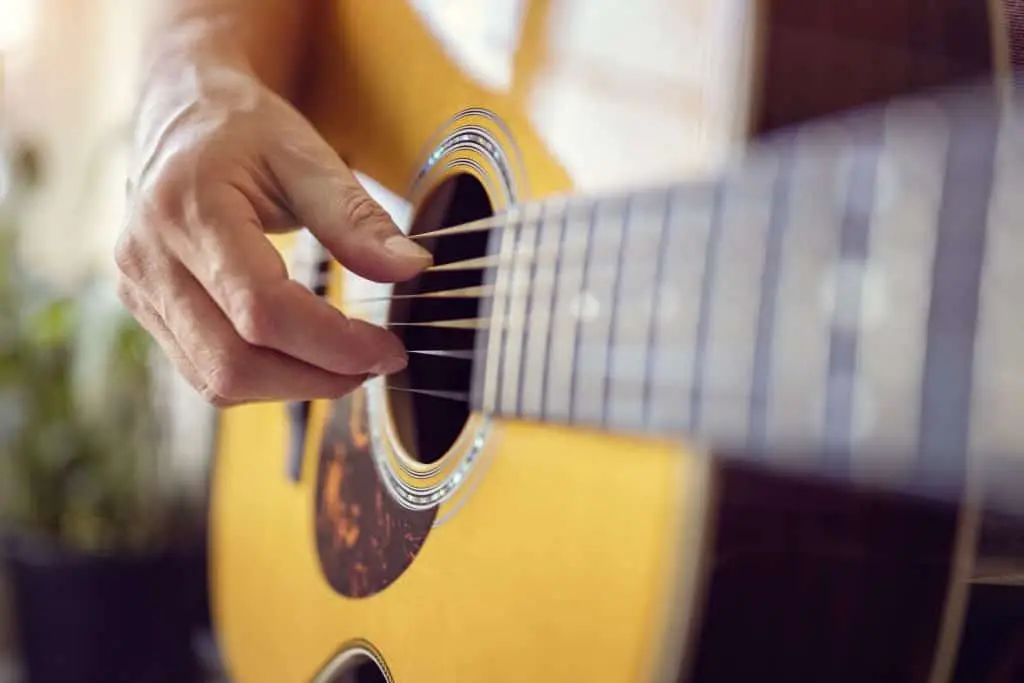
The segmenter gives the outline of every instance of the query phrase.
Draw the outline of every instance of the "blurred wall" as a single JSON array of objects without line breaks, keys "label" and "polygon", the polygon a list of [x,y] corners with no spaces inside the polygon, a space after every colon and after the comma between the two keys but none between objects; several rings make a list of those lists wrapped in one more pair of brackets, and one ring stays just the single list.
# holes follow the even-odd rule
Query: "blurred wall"
[{"label": "blurred wall", "polygon": [[[26,255],[55,279],[70,286],[92,271],[114,276],[113,249],[123,221],[128,134],[138,77],[136,59],[149,0],[0,0],[11,3],[33,3],[39,8],[32,36],[7,62],[5,79],[7,122],[14,134],[41,146],[44,183],[26,217]],[[192,391],[176,380],[172,399],[179,408],[179,433],[191,432],[207,422],[211,414]],[[175,471],[186,477],[201,477],[207,466],[208,442],[201,437],[181,445]]]},{"label": "blurred wall", "polygon": [[110,247],[118,232],[123,195],[123,148],[117,140],[131,114],[131,99],[136,81],[133,57],[140,41],[138,28],[147,0],[5,0],[36,5],[36,18],[27,38],[10,51],[5,71],[7,125],[13,132],[41,146],[46,184],[30,215],[28,247],[31,257],[61,281],[72,282],[92,267],[110,268]]},{"label": "blurred wall", "polygon": [[[56,280],[70,286],[96,268],[113,275],[112,247],[121,228],[127,155],[124,147],[137,79],[135,56],[141,41],[140,27],[150,0],[0,0],[0,28],[0,48],[3,60],[3,108],[0,123],[11,134],[40,146],[45,181],[25,218],[27,255]],[[197,496],[205,475],[209,441],[201,434],[178,453],[171,471],[197,484]],[[181,409],[180,431],[186,433],[206,430],[210,415],[194,394],[177,380],[174,400]],[[4,600],[0,594],[0,653],[5,649]],[[35,15],[23,35],[12,35],[25,15]]]}]

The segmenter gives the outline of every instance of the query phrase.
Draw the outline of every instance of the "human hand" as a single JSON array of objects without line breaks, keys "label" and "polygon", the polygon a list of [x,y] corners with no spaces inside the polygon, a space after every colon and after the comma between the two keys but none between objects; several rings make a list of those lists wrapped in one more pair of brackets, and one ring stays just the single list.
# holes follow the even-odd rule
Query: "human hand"
[{"label": "human hand", "polygon": [[404,237],[381,207],[371,199],[348,168],[299,113],[246,70],[217,64],[183,69],[144,91],[138,109],[135,156],[129,178],[127,221],[115,252],[120,271],[119,294],[126,307],[157,341],[179,371],[209,402],[219,406],[266,400],[297,400],[343,396],[372,375],[394,373],[408,362],[402,344],[392,333],[363,321],[351,319],[289,277],[284,261],[264,233],[304,226],[350,271],[377,282],[409,279],[431,263],[430,254]]}]

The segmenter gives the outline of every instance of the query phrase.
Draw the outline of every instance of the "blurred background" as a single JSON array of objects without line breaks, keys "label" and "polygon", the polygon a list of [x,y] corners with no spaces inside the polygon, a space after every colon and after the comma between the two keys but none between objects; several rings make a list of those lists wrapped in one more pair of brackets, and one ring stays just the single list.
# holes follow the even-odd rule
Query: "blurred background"
[{"label": "blurred background", "polygon": [[[145,336],[123,312],[114,294],[112,250],[121,226],[130,117],[136,80],[135,56],[147,10],[147,0],[0,0],[0,386],[0,683],[21,683],[30,669],[38,681],[116,683],[105,668],[111,659],[150,661],[123,681],[218,680],[216,657],[211,648],[205,585],[205,505],[214,415],[160,361]],[[116,642],[109,652],[95,643]]]}]

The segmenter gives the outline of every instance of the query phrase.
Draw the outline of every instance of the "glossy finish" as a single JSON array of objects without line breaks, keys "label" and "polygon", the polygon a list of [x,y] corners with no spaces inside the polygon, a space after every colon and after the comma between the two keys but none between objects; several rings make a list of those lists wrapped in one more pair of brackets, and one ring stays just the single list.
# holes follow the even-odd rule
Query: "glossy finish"
[{"label": "glossy finish", "polygon": [[[213,516],[215,608],[220,638],[237,681],[310,681],[340,650],[366,642],[382,657],[395,681],[669,681],[743,674],[737,660],[762,640],[756,673],[777,681],[794,652],[785,634],[758,620],[756,598],[776,584],[786,589],[767,602],[766,618],[830,603],[837,624],[855,613],[858,628],[849,632],[797,618],[790,627],[821,635],[797,679],[845,680],[859,673],[878,673],[857,661],[894,663],[912,681],[943,680],[956,646],[965,568],[953,558],[970,540],[975,520],[952,509],[933,510],[834,491],[827,496],[767,477],[717,467],[674,444],[526,422],[498,421],[488,434],[483,457],[454,497],[439,505],[437,522],[405,571],[388,577],[369,598],[345,599],[326,580],[318,556],[315,518],[322,438],[341,423],[360,424],[359,400],[314,404],[300,481],[286,477],[287,420],[282,406],[266,405],[230,410],[223,417]],[[305,111],[348,162],[379,184],[377,192],[407,225],[423,195],[454,171],[477,168],[496,208],[570,191],[598,193],[705,175],[763,130],[918,86],[986,72],[989,48],[983,36],[954,44],[946,38],[952,26],[970,35],[984,13],[956,1],[924,31],[913,20],[933,2],[898,0],[887,14],[849,3],[833,11],[800,12],[805,3],[778,0],[772,7],[736,0],[426,0],[334,1],[324,17]],[[460,148],[421,175],[455,115],[468,109],[491,111],[472,120],[502,147],[516,192],[504,192],[478,150]],[[861,563],[816,555],[816,523],[826,513],[836,520],[841,547],[855,549]],[[406,483],[442,481],[466,452],[457,448],[437,465],[394,470]],[[857,43],[874,34],[877,43],[915,54],[891,74]],[[345,298],[380,291],[371,284],[335,272],[329,296],[346,311]],[[931,567],[925,580],[906,594],[899,620],[879,617],[922,561]],[[352,500],[334,499],[340,542],[354,548]],[[765,558],[744,521],[752,514],[769,543],[788,538],[785,555]],[[887,650],[863,638],[886,630],[917,647]],[[371,411],[368,430],[388,431],[390,415]],[[778,511],[790,495],[803,502],[793,518]],[[386,445],[372,450],[380,462],[403,460]],[[887,565],[863,582],[865,562]],[[792,572],[806,561],[812,565],[803,579]],[[918,545],[899,543],[919,532]],[[332,532],[321,526],[321,544]]]},{"label": "glossy finish", "polygon": [[[313,536],[316,459],[328,405],[316,404],[302,483],[297,488],[281,475],[282,450],[267,446],[287,439],[276,405],[229,411],[223,421],[215,516],[215,600],[221,639],[237,680],[307,681],[345,642],[362,637],[378,648],[397,681],[481,680],[478,671],[489,681],[672,679],[677,671],[689,593],[695,592],[709,474],[703,458],[678,458],[678,447],[561,429],[500,424],[488,441],[489,463],[453,514],[434,530],[409,571],[382,592],[365,600],[348,601],[332,591],[319,566]],[[731,48],[740,2],[650,1],[627,5],[611,2],[388,2],[335,3],[320,45],[326,49],[306,111],[350,163],[399,197],[412,196],[417,172],[455,114],[470,107],[494,111],[501,119],[485,125],[499,138],[504,126],[513,133],[506,150],[520,179],[519,202],[570,190],[597,191],[635,186],[703,173],[721,161],[733,142],[743,142],[746,55]],[[465,640],[473,633],[495,635],[486,642]],[[560,455],[586,452],[585,464]],[[604,49],[609,39],[621,43],[621,51]],[[652,25],[667,29],[652,38]],[[617,466],[628,455],[630,468]]]}]

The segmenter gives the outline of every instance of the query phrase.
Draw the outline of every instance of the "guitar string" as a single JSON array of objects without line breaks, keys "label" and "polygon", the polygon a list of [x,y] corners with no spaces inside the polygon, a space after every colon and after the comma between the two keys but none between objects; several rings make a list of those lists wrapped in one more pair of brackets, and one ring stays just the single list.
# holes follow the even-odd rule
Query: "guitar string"
[{"label": "guitar string", "polygon": [[[541,216],[547,221],[567,220],[572,209],[592,210],[602,203],[610,214],[614,211],[613,204],[620,201],[624,205],[643,196],[659,197],[662,205],[673,205],[687,190],[698,195],[698,201],[692,208],[692,215],[699,220],[710,220],[711,212],[705,201],[712,194],[708,191],[724,181],[721,175],[717,180],[630,192],[598,199],[569,197],[550,199],[538,204],[515,207],[507,212],[482,219],[409,236],[414,242],[437,238],[460,237],[482,232],[492,232],[537,223],[535,230],[540,230]],[[518,288],[511,285],[506,295],[513,301],[523,299],[524,293],[515,289],[535,290],[538,285],[549,284],[554,287],[558,278],[570,275],[577,271],[587,272],[586,263],[565,260],[565,255],[601,245],[603,233],[598,231],[596,240],[570,240],[555,249],[524,249],[510,256],[494,255],[475,257],[428,267],[422,273],[466,272],[475,270],[492,271],[504,266],[532,266],[534,276],[529,287]],[[362,313],[368,313],[366,304],[382,304],[385,312],[393,301],[435,299],[481,300],[495,295],[494,285],[478,285],[405,294],[342,299],[343,305],[363,308]],[[388,327],[449,329],[473,331],[499,329],[524,330],[536,321],[532,318],[519,321],[507,320],[497,326],[486,318],[444,319],[388,323]],[[388,386],[389,391],[417,394],[461,402],[470,401],[470,393],[435,389]],[[472,361],[476,358],[472,349],[407,349],[407,353],[427,357]],[[597,269],[590,268],[589,276],[614,276],[618,268],[605,266]],[[614,246],[619,247],[621,236],[616,232]],[[540,262],[554,259],[555,265]],[[685,205],[680,216],[685,222]]]},{"label": "guitar string", "polygon": [[[609,208],[619,203],[634,201],[653,200],[673,202],[685,195],[708,196],[717,184],[739,181],[741,188],[743,176],[758,164],[759,159],[751,158],[746,160],[744,169],[724,167],[715,178],[707,180],[697,179],[655,187],[605,194],[598,197],[575,195],[566,195],[547,198],[539,202],[523,204],[492,216],[457,225],[421,233],[406,235],[409,239],[417,241],[438,237],[517,227],[535,220],[542,214],[546,221],[556,222],[562,220],[573,210],[586,211],[595,205],[602,205]],[[741,171],[737,180],[737,171]]]},{"label": "guitar string", "polygon": [[[586,265],[581,261],[566,261],[564,255],[587,248],[587,240],[575,240],[551,250],[524,250],[510,257],[491,256],[471,258],[432,267],[423,272],[493,270],[505,265],[516,266],[534,265],[535,275],[529,283],[520,281],[508,284],[506,295],[510,301],[520,301],[542,286],[555,287],[558,278],[587,273]],[[398,294],[343,298],[342,305],[349,307],[358,307],[360,314],[387,313],[392,302],[399,301],[441,299],[481,300],[495,296],[495,285],[479,285],[426,291],[413,294]],[[471,331],[498,329],[521,331],[529,328],[542,316],[534,316],[520,321],[506,320],[504,325],[496,325],[485,318],[439,319],[388,323],[389,327],[449,329]],[[475,359],[474,350],[454,348],[436,348],[424,349],[406,348],[407,353],[424,357],[471,361]],[[485,219],[420,235],[424,237],[437,236],[457,236],[511,225],[504,222],[496,226]],[[466,400],[470,394],[430,389],[408,389],[407,393],[416,393],[455,400]],[[617,266],[589,269],[589,277],[613,276]],[[547,259],[555,260],[554,266],[547,264],[537,271],[537,263]],[[591,247],[599,245],[603,240],[592,240]],[[552,311],[544,322],[557,315]],[[407,390],[399,387],[391,387],[395,391]],[[616,239],[613,246],[619,247],[620,240]]]},{"label": "guitar string", "polygon": [[[560,254],[565,255],[586,249],[588,240],[584,239],[574,239],[556,247],[539,249],[531,247],[525,247],[508,256],[497,254],[468,258],[430,266],[421,271],[424,274],[439,272],[455,272],[496,268],[501,266],[540,263],[543,258],[555,259]],[[595,233],[600,237],[592,242],[592,247],[614,247],[617,255],[620,239],[605,238],[603,234]],[[656,250],[656,243],[652,242],[648,249],[654,257]],[[645,250],[638,250],[636,257],[645,256]],[[710,212],[702,218],[709,223]],[[651,229],[652,236],[656,236],[657,230]]]},{"label": "guitar string", "polygon": [[[359,297],[341,297],[341,303],[346,306],[358,307],[362,310],[373,310],[380,308],[386,311],[389,302],[430,299],[448,299],[479,300],[491,298],[497,293],[494,285],[475,285],[477,286],[458,287],[446,289],[428,290],[411,294],[363,296]],[[535,292],[539,286],[554,286],[557,278],[583,275],[583,263],[574,263],[565,268],[546,268],[532,281]],[[510,283],[503,294],[518,297],[528,293],[524,282],[519,282],[514,284]],[[588,274],[596,279],[614,275],[615,266],[605,266],[598,268],[591,268]],[[541,290],[541,294],[548,293]]]},{"label": "guitar string", "polygon": [[[499,230],[527,223],[529,212],[537,207],[526,206],[515,209],[511,213],[409,236],[416,241],[449,236],[465,235],[477,232]],[[371,297],[343,300],[345,304],[356,306],[372,303],[386,303],[397,300],[445,298],[481,299],[495,294],[493,286],[482,285],[477,287],[466,287],[422,292],[414,294]],[[506,265],[524,265],[538,262],[539,254],[519,253],[510,258],[503,258],[499,256],[474,258],[430,267],[425,272],[456,272],[462,270],[485,270]],[[392,326],[413,327],[453,327],[471,330],[490,329],[488,322],[480,317],[447,321],[423,321],[392,324]],[[450,391],[392,386],[385,382],[387,390],[422,395],[459,402],[469,402],[471,397],[469,392]],[[409,354],[473,360],[473,351],[444,349],[410,349]],[[668,203],[672,203],[676,194],[681,188],[677,186],[668,191]],[[565,201],[560,209],[563,215],[567,215],[573,202]],[[565,269],[551,269],[556,275]],[[558,254],[567,254],[568,250],[562,249]],[[557,208],[550,213],[557,215]]]},{"label": "guitar string", "polygon": [[[755,392],[750,389],[738,389],[735,383],[721,379],[710,383],[705,382],[703,386],[705,393],[711,393],[714,400],[728,399],[749,401],[757,393],[764,397],[762,392]],[[582,376],[594,379],[606,377],[621,387],[626,384],[631,390],[645,388],[652,386],[636,375],[617,372],[608,375],[603,372],[584,372]],[[449,397],[459,397],[468,400],[472,397],[470,392],[458,392],[449,390],[428,388],[398,386],[385,383],[386,390],[407,393],[442,393]],[[654,387],[659,387],[671,390],[680,395],[691,393],[694,386],[692,382],[682,384],[678,381],[661,379],[652,383]],[[594,366],[603,365],[604,361],[602,360]],[[775,400],[782,400],[778,396]],[[712,392],[706,392],[710,388]]]},{"label": "guitar string", "polygon": [[[588,274],[588,279],[615,275],[622,265],[618,263],[622,237],[617,230],[614,241],[602,239],[604,232],[593,233],[596,239],[570,240],[555,249],[538,250],[526,248],[510,256],[494,255],[470,258],[429,267],[423,273],[442,272],[492,271],[504,266],[519,267],[532,266],[533,276],[529,283],[509,284],[506,294],[510,301],[526,299],[541,285],[555,286],[559,278],[581,273]],[[393,294],[342,299],[343,305],[362,308],[361,313],[368,314],[374,309],[386,313],[393,302],[406,300],[445,299],[480,300],[494,296],[496,292],[493,284],[425,291],[412,294]],[[448,329],[474,331],[499,329],[524,330],[533,327],[540,315],[514,321],[508,319],[497,325],[486,318],[471,318],[398,322],[389,323],[388,327]],[[417,239],[466,236],[470,234],[527,225],[531,222],[528,217],[517,221],[507,215],[449,227],[413,236]],[[419,387],[396,386],[385,382],[386,391],[425,396],[460,403],[470,403],[471,392]],[[592,251],[603,243],[615,246],[615,264],[589,269],[583,259],[566,261],[565,256],[583,250]],[[409,355],[467,361],[476,360],[476,353],[469,349],[411,349],[406,349]],[[702,221],[711,221],[711,206],[693,209],[693,214]],[[638,381],[635,376],[613,371],[611,378],[617,383]],[[621,353],[639,344],[617,344],[614,352]],[[668,206],[675,203],[674,193],[670,193],[662,204]],[[569,210],[567,205],[561,210],[561,219],[567,220]],[[602,376],[607,374],[606,359],[602,359]],[[557,212],[548,212],[546,220],[561,220],[551,216]],[[595,344],[584,342],[583,349],[589,349]],[[534,221],[540,230],[540,212]],[[657,221],[657,232],[661,233],[662,225]],[[552,310],[545,322],[556,315]],[[681,222],[685,221],[685,213],[681,213]],[[628,203],[630,194],[622,198]],[[595,202],[586,205],[595,209]],[[659,208],[659,213],[663,215],[665,208]],[[634,257],[642,258],[642,252]]]}]

